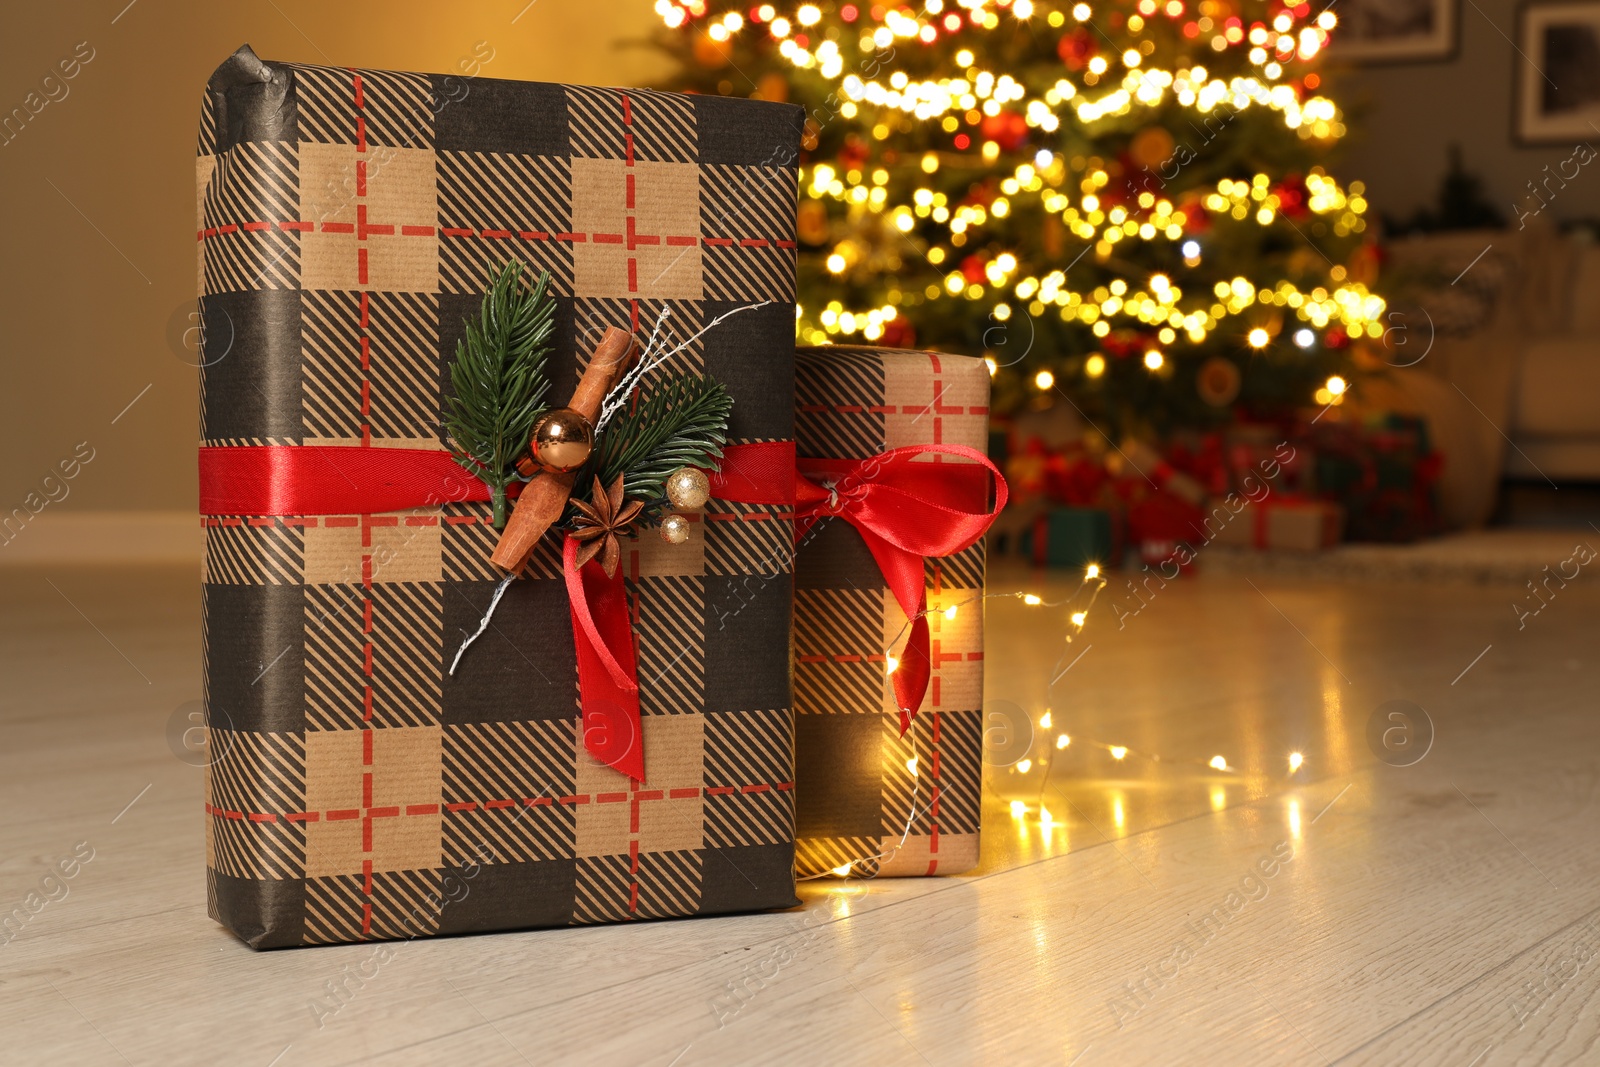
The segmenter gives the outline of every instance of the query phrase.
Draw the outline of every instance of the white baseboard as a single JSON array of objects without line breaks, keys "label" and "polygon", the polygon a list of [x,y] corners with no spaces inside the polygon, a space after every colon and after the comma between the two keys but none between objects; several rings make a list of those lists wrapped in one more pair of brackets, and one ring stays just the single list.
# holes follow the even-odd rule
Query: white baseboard
[{"label": "white baseboard", "polygon": [[203,557],[204,537],[198,513],[139,511],[45,511],[18,526],[14,512],[10,522],[0,526],[0,567],[11,565],[98,564],[186,564],[198,567]]}]

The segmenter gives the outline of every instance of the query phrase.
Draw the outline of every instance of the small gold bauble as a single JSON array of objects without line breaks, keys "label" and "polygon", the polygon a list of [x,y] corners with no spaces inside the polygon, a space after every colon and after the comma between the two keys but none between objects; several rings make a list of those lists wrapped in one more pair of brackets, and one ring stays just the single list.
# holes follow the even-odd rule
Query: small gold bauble
[{"label": "small gold bauble", "polygon": [[1241,391],[1242,375],[1236,364],[1225,357],[1213,356],[1205,361],[1198,369],[1195,381],[1196,391],[1206,403],[1214,407],[1226,407],[1236,399]]},{"label": "small gold bauble", "polygon": [[690,534],[690,521],[682,515],[673,514],[666,517],[660,525],[660,534],[663,540],[674,545],[683,544],[688,538]]},{"label": "small gold bauble", "polygon": [[1164,128],[1159,126],[1150,126],[1139,131],[1129,143],[1129,154],[1135,162],[1149,168],[1156,168],[1167,162],[1172,156],[1175,149],[1174,137]]},{"label": "small gold bauble", "polygon": [[558,408],[545,413],[535,424],[530,447],[535,462],[547,472],[564,473],[576,470],[587,461],[591,453],[593,441],[593,425],[583,414],[569,408]]},{"label": "small gold bauble", "polygon": [[708,479],[704,472],[696,468],[685,467],[677,470],[668,477],[665,486],[666,495],[675,507],[683,509],[694,509],[702,507],[709,498],[710,488]]}]

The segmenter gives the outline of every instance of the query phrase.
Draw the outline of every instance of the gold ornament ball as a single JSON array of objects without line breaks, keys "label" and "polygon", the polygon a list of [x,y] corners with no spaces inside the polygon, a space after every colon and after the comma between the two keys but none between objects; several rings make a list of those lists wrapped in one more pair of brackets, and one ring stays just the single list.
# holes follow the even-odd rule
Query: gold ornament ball
[{"label": "gold ornament ball", "polygon": [[1204,402],[1213,407],[1224,407],[1232,403],[1239,395],[1242,384],[1242,373],[1233,361],[1221,356],[1213,356],[1205,361],[1198,370],[1196,377],[1196,390]]},{"label": "gold ornament ball", "polygon": [[594,430],[591,422],[582,414],[569,408],[558,408],[550,411],[540,417],[533,430],[531,449],[534,460],[547,472],[564,473],[576,470],[588,460],[592,450]]},{"label": "gold ornament ball", "polygon": [[797,229],[800,239],[812,246],[819,246],[825,243],[830,235],[830,227],[826,208],[819,201],[807,199],[800,203],[797,213]]},{"label": "gold ornament ball", "polygon": [[678,545],[684,543],[690,536],[690,524],[688,519],[681,515],[674,514],[666,517],[660,527],[660,534],[663,540],[670,544]]},{"label": "gold ornament ball", "polygon": [[1172,156],[1175,149],[1174,137],[1165,128],[1158,126],[1150,126],[1139,131],[1132,139],[1129,146],[1129,153],[1135,162],[1149,168],[1155,168],[1167,162]]},{"label": "gold ornament ball", "polygon": [[668,477],[665,488],[668,498],[675,507],[690,510],[702,507],[709,498],[710,488],[708,479],[703,471],[690,467],[684,467],[676,471]]}]

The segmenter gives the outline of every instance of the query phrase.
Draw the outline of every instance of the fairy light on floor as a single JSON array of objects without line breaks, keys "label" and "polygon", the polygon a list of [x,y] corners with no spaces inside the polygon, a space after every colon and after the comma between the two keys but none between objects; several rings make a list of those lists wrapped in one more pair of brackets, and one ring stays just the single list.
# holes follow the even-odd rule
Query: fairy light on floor
[{"label": "fairy light on floor", "polygon": [[[919,813],[926,808],[919,809],[919,777],[917,769],[917,759],[914,755],[905,764],[911,776],[911,793],[906,821],[898,842],[874,854],[854,859],[820,873],[797,877],[796,882],[805,882],[834,876],[845,879],[859,872],[868,878],[874,877],[881,865],[890,862],[904,846],[910,835]],[[914,747],[915,743],[914,735],[907,735]]]},{"label": "fairy light on floor", "polygon": [[[1241,771],[1220,754],[1203,759],[1166,756],[1151,751],[1137,750],[1124,745],[1061,733],[1044,743],[1046,751],[1053,747],[1058,753],[1075,743],[1105,752],[1116,764],[1133,757],[1168,766],[1193,766],[1214,773],[1236,777],[1241,776]],[[1011,766],[1011,773],[1025,777],[1037,768],[1045,775],[1038,792],[1041,802],[1047,787],[1052,764],[1043,757],[1026,756]],[[1209,788],[1208,795],[1212,811],[1224,811],[1227,806],[1227,791],[1218,784]],[[1023,801],[1013,799],[1009,806],[1010,813],[1015,820],[1025,820],[1031,808]],[[1293,775],[1305,765],[1304,754],[1295,750],[1287,755],[1289,774]],[[1119,828],[1123,825],[1124,813],[1121,798],[1114,801],[1114,818]],[[1040,802],[1041,814],[1039,820],[1042,829],[1048,833],[1052,828],[1052,820],[1046,819]],[[1298,823],[1298,806],[1291,804],[1291,823]],[[1041,721],[1047,717],[1054,722],[1054,710],[1047,710]]]},{"label": "fairy light on floor", "polygon": [[[1067,621],[1064,644],[1071,645],[1087,624],[1089,613],[1107,582],[1098,564],[1088,564],[1077,588],[1067,597],[1053,600],[1029,591],[976,594],[953,603],[932,605],[910,617],[889,642],[883,653],[886,679],[900,668],[901,661],[891,650],[899,646],[903,636],[917,620],[937,615],[946,620],[956,620],[963,606],[991,599],[1020,599],[1026,608],[1065,609]],[[813,875],[801,880],[835,875],[873,877],[877,870],[871,866],[874,861],[886,862],[895,855],[908,837],[917,815],[916,787],[918,778],[918,758],[913,756],[904,763],[913,785],[911,809],[899,843],[873,856],[863,857],[819,875]],[[1035,768],[1035,759],[1028,755],[1012,766],[1013,772],[1026,776]],[[1052,711],[1047,707],[1040,719],[1040,730],[1049,731],[1053,724]],[[1020,819],[1027,815],[1027,806],[1018,800],[1011,805],[1011,814]],[[1055,743],[1060,750],[1070,744],[1071,738],[1062,733]],[[1048,760],[1041,755],[1037,764],[1048,768]]]},{"label": "fairy light on floor", "polygon": [[[1029,608],[1066,608],[1068,627],[1065,634],[1065,643],[1070,645],[1087,624],[1090,612],[1099,596],[1108,583],[1097,564],[1090,564],[1085,569],[1084,576],[1072,594],[1064,598],[1049,600],[1037,593],[1026,591],[976,594],[943,606],[931,606],[909,617],[891,638],[883,652],[886,675],[892,674],[900,667],[900,660],[892,652],[917,620],[937,615],[947,620],[956,620],[962,607],[983,601],[998,599],[1017,599]],[[1040,721],[1044,729],[1050,729],[1048,721]]]},{"label": "fairy light on floor", "polygon": [[[955,620],[964,606],[990,599],[1018,599],[1026,609],[1066,609],[1064,644],[1070,645],[1087,627],[1096,599],[1109,582],[1096,562],[1086,565],[1080,582],[1070,595],[1055,600],[1028,590],[977,594],[949,604],[931,606],[908,619],[888,644],[892,650],[917,619],[937,615],[946,620]],[[1052,767],[1049,750],[1064,751],[1074,743],[1104,752],[1119,764],[1131,756],[1157,764],[1198,766],[1219,774],[1234,775],[1241,773],[1220,753],[1207,758],[1172,757],[1086,736],[1058,732],[1052,740],[1049,735],[1056,725],[1053,708],[1046,707],[1036,720],[1043,739],[1042,751],[1025,755],[1010,767],[1011,774],[1026,777],[1038,769],[1044,776],[1040,789],[1041,802]],[[1024,801],[1012,800],[1008,809],[1015,820],[1026,820],[1030,809]],[[1038,804],[1040,826],[1047,832],[1057,824],[1042,803]],[[884,653],[885,675],[891,675],[900,667],[900,659],[886,649]],[[1214,810],[1226,807],[1226,791],[1214,788],[1210,795]],[[1289,772],[1294,774],[1304,763],[1304,755],[1297,751],[1288,755]],[[1114,817],[1119,829],[1126,818],[1120,798],[1115,802]],[[906,769],[915,780],[918,774],[917,757],[906,760]]]},{"label": "fairy light on floor", "polygon": [[[1040,748],[1028,753],[1011,765],[1010,774],[1025,778],[1038,770],[1042,775],[1037,807],[1041,828],[1047,832],[1056,826],[1065,826],[1049,816],[1042,802],[1052,769],[1051,750],[1058,755],[1074,744],[1105,753],[1115,763],[1121,763],[1132,757],[1156,764],[1202,768],[1207,772],[1237,777],[1242,774],[1222,753],[1207,757],[1186,757],[1166,755],[1076,733],[1049,733],[1059,725],[1053,708],[1047,706],[1036,720],[1040,733]],[[990,594],[970,599],[1010,598],[1020,600],[1026,608],[1064,608],[1068,611],[1065,641],[1069,645],[1087,626],[1095,598],[1107,583],[1098,564],[1086,565],[1079,587],[1070,597],[1052,600],[1041,594],[1025,590]],[[1225,810],[1228,792],[1219,785],[1209,789],[1209,799],[1214,810]],[[1019,822],[1026,821],[1032,808],[1024,801],[1014,800],[1009,803],[1010,815]],[[1295,750],[1287,755],[1289,773],[1294,774],[1305,764],[1304,754]],[[1114,803],[1113,818],[1120,829],[1125,819],[1124,806],[1119,794]],[[1080,603],[1086,593],[1088,603]]]}]

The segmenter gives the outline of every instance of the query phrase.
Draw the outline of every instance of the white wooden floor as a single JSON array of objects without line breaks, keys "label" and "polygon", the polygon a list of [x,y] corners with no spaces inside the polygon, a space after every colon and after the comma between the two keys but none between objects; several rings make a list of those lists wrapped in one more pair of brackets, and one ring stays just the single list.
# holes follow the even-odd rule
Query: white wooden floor
[{"label": "white wooden floor", "polygon": [[[1217,575],[1171,584],[1124,624],[1101,610],[1065,661],[1048,610],[994,600],[989,613],[989,693],[1074,738],[1051,765],[995,771],[983,870],[967,878],[811,885],[802,911],[720,919],[408,942],[378,966],[368,945],[252,954],[204,915],[199,771],[174,758],[165,734],[174,709],[198,697],[198,591],[192,570],[0,570],[0,915],[47,891],[50,899],[0,951],[0,1064],[381,1064],[710,1063],[1425,1064],[1600,1063],[1600,850],[1599,579],[1583,574],[1518,630],[1512,586],[1334,585]],[[1424,707],[1436,734],[1426,757],[1406,768],[1381,764],[1368,743],[1368,718],[1397,698]],[[70,880],[40,887],[45,870],[93,849]],[[329,1015],[327,986],[349,970],[356,993]],[[1022,588],[1026,574],[999,571],[995,588]],[[1091,739],[1135,750],[1119,763]],[[1303,752],[1304,768],[1289,775],[1288,752]],[[1203,766],[1221,754],[1234,773]]]}]

